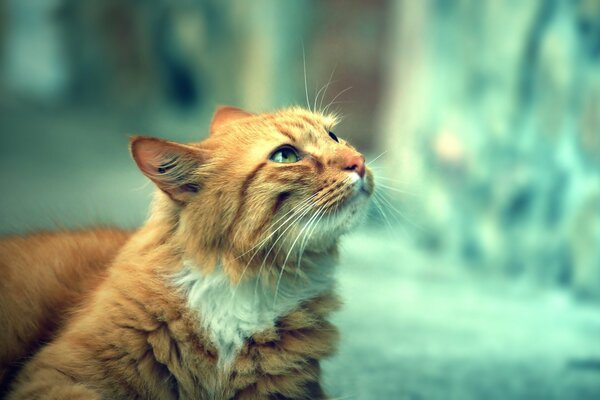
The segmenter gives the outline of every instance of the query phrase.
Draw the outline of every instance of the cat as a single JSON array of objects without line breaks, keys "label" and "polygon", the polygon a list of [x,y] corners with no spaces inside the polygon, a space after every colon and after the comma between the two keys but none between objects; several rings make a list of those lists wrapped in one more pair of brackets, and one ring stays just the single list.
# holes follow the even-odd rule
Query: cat
[{"label": "cat", "polygon": [[327,317],[340,306],[334,291],[339,236],[352,230],[365,215],[367,202],[374,189],[374,178],[362,155],[332,132],[337,117],[294,107],[257,115],[232,107],[219,107],[212,119],[209,137],[200,143],[184,144],[142,136],[131,138],[130,151],[139,169],[158,187],[147,223],[129,238],[106,270],[106,277],[92,279],[89,295],[73,311],[56,336],[27,362],[12,386],[8,399],[318,399],[326,397],[320,382],[320,360],[334,352],[339,334]]}]

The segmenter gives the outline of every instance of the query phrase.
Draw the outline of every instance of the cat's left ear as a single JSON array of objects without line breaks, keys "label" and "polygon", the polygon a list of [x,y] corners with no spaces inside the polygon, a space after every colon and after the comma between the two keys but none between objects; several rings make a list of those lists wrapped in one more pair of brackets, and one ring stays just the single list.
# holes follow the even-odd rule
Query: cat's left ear
[{"label": "cat's left ear", "polygon": [[235,107],[229,106],[218,106],[213,116],[210,127],[210,135],[214,135],[218,131],[220,127],[224,126],[234,121],[254,116],[255,114],[247,112],[241,109]]},{"label": "cat's left ear", "polygon": [[130,139],[130,150],[133,158],[141,171],[172,199],[181,203],[188,201],[200,188],[200,182],[197,172],[199,167],[204,161],[204,157],[200,149],[195,147],[150,137],[135,136]]}]

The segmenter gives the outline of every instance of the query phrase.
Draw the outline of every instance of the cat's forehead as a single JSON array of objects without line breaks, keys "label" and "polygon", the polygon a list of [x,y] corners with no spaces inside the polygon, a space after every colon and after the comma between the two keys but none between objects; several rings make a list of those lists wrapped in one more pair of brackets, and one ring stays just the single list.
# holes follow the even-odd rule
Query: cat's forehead
[{"label": "cat's forehead", "polygon": [[304,122],[309,125],[314,125],[318,127],[328,129],[336,125],[338,121],[338,117],[334,114],[327,114],[316,111],[314,111],[299,107],[291,107],[269,114],[277,121],[281,121]]},{"label": "cat's forehead", "polygon": [[268,121],[270,126],[277,132],[289,137],[292,142],[306,142],[304,141],[314,142],[322,139],[327,132],[333,129],[337,122],[337,117],[332,114],[324,114],[297,107],[284,109],[268,115]]},{"label": "cat's forehead", "polygon": [[238,119],[224,125],[202,143],[205,147],[212,145],[216,148],[227,148],[242,144],[247,146],[280,145],[286,143],[306,148],[322,146],[324,139],[327,143],[331,140],[327,132],[334,128],[338,121],[338,117],[334,114],[327,114],[298,107],[291,107],[268,113],[256,114]]}]

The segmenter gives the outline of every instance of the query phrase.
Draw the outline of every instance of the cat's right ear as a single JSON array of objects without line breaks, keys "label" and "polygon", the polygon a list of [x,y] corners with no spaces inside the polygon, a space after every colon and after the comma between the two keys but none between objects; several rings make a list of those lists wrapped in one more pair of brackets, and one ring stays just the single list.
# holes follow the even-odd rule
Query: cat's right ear
[{"label": "cat's right ear", "polygon": [[230,123],[237,120],[250,117],[256,115],[238,108],[230,106],[218,106],[215,112],[211,121],[210,128],[210,135],[214,135],[221,127]]},{"label": "cat's right ear", "polygon": [[177,202],[184,203],[192,197],[200,188],[200,182],[197,172],[204,159],[202,152],[198,148],[156,138],[139,136],[135,136],[130,138],[130,153],[141,171],[172,199]]}]

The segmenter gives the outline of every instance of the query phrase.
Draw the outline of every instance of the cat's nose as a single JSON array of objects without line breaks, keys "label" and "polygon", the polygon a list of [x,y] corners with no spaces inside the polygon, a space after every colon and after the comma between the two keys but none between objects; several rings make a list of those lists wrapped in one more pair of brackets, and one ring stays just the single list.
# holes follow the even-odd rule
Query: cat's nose
[{"label": "cat's nose", "polygon": [[361,155],[355,154],[350,156],[346,157],[343,169],[345,170],[354,171],[358,173],[361,178],[364,177],[365,171],[365,158]]}]

